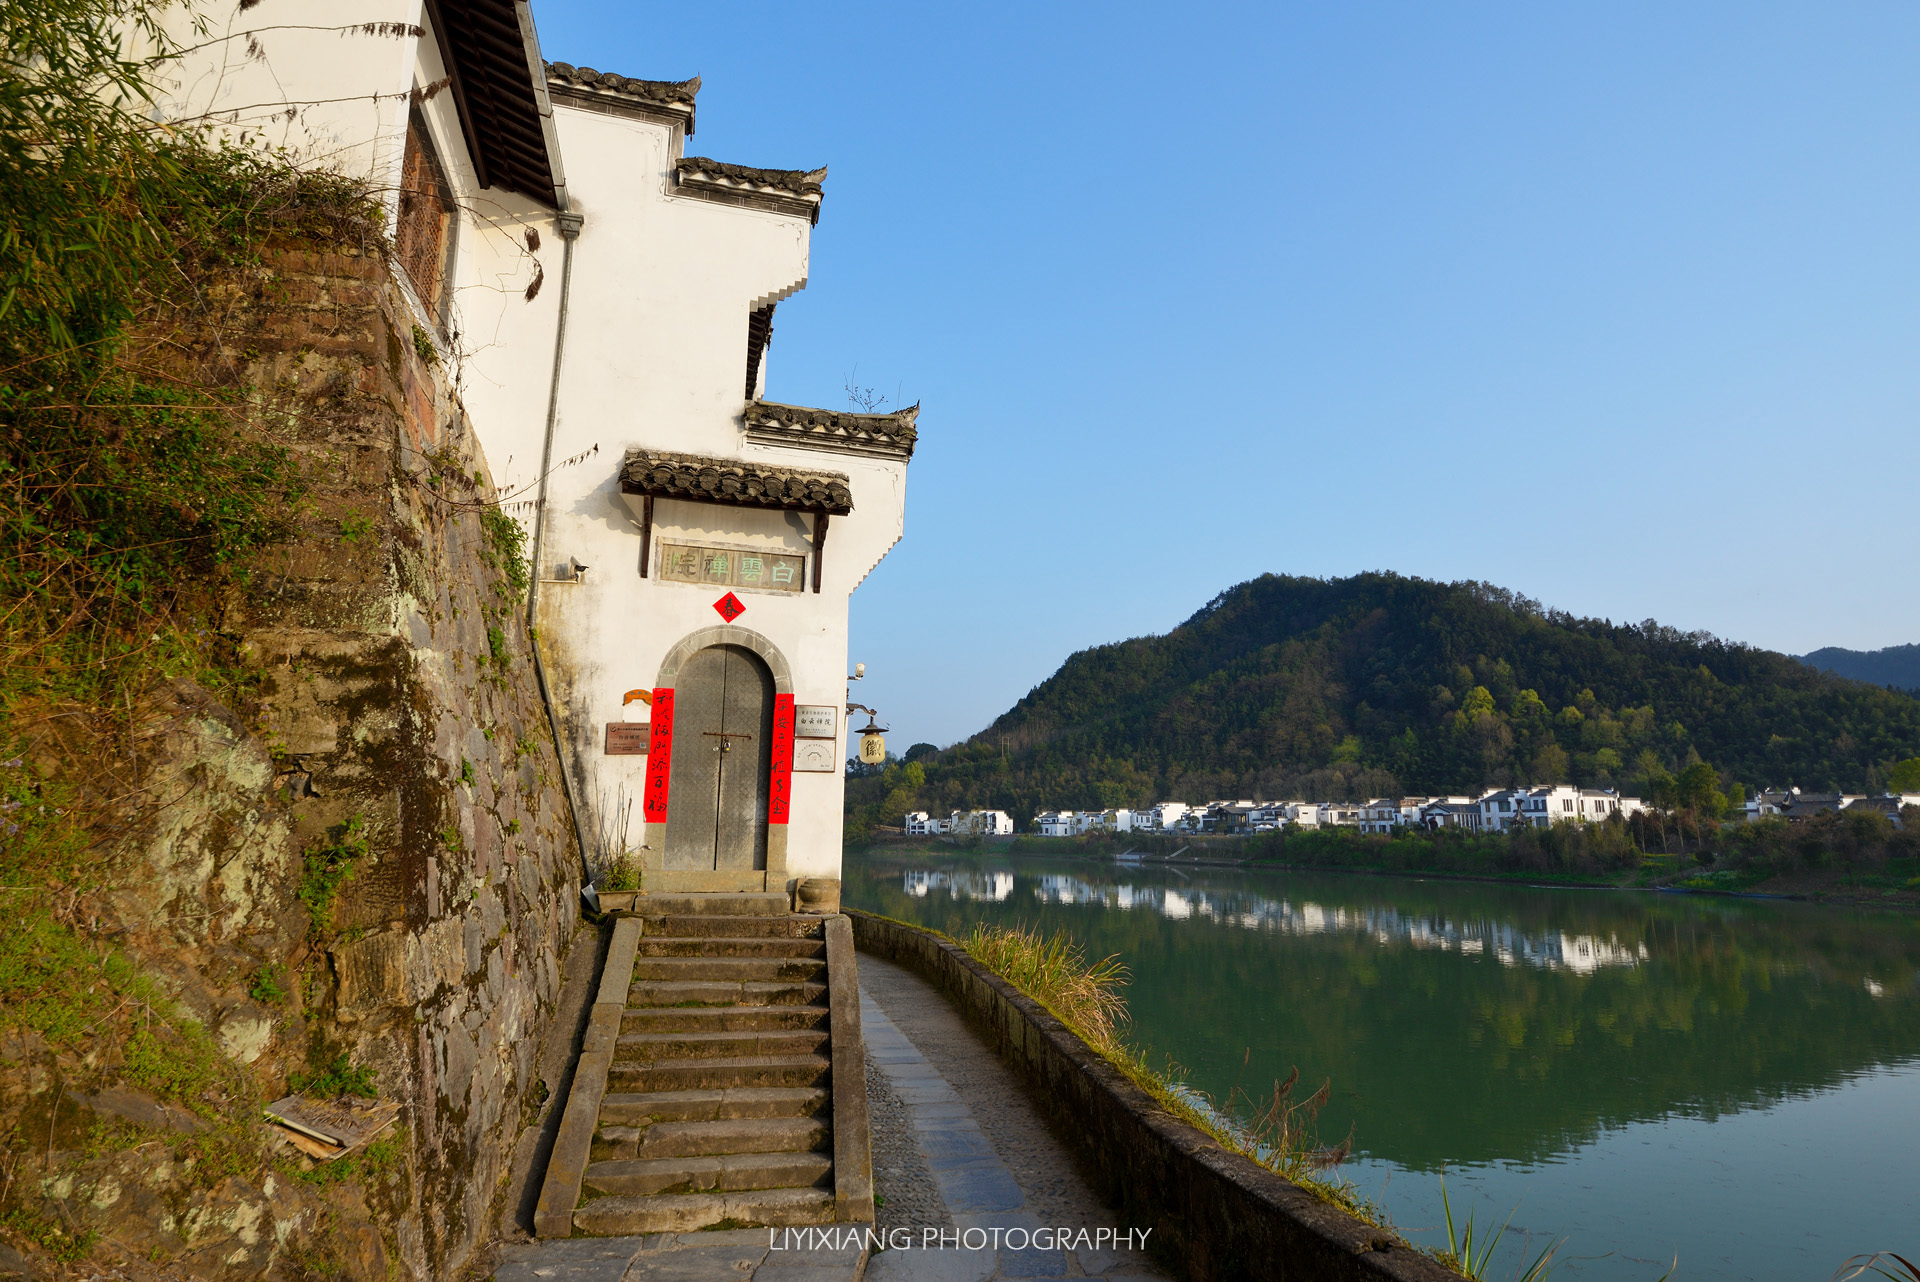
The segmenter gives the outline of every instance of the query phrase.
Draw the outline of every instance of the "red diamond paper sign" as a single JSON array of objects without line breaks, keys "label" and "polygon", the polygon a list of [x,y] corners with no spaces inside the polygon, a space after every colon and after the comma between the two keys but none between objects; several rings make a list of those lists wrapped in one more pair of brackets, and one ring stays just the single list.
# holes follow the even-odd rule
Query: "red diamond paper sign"
[{"label": "red diamond paper sign", "polygon": [[729,592],[717,601],[713,603],[713,607],[727,623],[731,623],[745,611],[746,607],[733,593]]}]

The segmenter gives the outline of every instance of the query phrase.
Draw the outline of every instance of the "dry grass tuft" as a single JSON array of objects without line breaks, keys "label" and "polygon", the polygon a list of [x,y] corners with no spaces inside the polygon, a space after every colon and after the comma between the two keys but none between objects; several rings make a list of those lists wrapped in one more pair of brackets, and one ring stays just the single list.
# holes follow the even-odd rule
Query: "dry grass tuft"
[{"label": "dry grass tuft", "polygon": [[970,955],[1042,1004],[1102,1053],[1126,1052],[1119,1032],[1130,1020],[1121,990],[1130,974],[1115,954],[1089,966],[1082,947],[1062,930],[1043,937],[1038,930],[1020,926],[1010,928],[977,924],[963,945]]}]

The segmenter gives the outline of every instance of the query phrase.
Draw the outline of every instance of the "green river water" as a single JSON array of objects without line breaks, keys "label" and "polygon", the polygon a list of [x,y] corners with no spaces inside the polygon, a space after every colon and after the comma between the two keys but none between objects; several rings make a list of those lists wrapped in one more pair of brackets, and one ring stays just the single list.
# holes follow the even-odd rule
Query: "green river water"
[{"label": "green river water", "polygon": [[1323,874],[1181,868],[1107,861],[885,851],[847,856],[846,903],[959,935],[976,921],[1066,929],[1095,957],[1117,952],[1131,971],[1132,1036],[1158,1066],[1171,1056],[1193,1085],[1224,1101],[1235,1087],[1261,1095],[1296,1065],[1306,1086],[1333,1083],[1321,1137],[1354,1141],[1344,1173],[1416,1243],[1442,1243],[1440,1178],[1456,1210],[1513,1222],[1506,1250],[1488,1278],[1513,1277],[1522,1251],[1565,1238],[1554,1277],[1653,1282],[1678,1255],[1677,1279],[1827,1279],[1849,1254],[1887,1249],[1920,1259],[1920,917],[1787,902]]}]

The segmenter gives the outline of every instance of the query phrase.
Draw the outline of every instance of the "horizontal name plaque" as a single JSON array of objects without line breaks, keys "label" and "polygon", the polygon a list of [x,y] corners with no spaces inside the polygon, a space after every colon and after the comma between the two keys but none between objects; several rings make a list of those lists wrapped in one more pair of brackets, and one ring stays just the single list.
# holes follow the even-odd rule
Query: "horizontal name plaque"
[{"label": "horizontal name plaque", "polygon": [[662,541],[659,574],[661,581],[729,586],[799,594],[803,589],[804,556],[744,549],[718,548]]},{"label": "horizontal name plaque", "polygon": [[621,722],[606,724],[605,755],[648,755],[650,750],[650,722]]},{"label": "horizontal name plaque", "polygon": [[833,739],[837,737],[837,709],[831,705],[796,705],[795,737],[801,739]]}]

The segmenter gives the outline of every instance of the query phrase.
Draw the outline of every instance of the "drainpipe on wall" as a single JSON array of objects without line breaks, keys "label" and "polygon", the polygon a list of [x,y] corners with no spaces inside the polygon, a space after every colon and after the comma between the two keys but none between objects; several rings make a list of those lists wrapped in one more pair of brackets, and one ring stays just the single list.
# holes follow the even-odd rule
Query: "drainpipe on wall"
[{"label": "drainpipe on wall", "polygon": [[583,225],[583,215],[562,209],[556,219],[563,246],[560,296],[547,418],[546,422],[533,530],[530,545],[530,585],[526,617],[538,686],[559,758],[563,791],[575,830],[582,863],[582,896],[597,910],[599,901],[591,883],[590,846],[585,833],[569,767],[567,743],[562,732],[542,659],[536,620],[544,554],[543,543],[549,472],[551,464],[570,299],[570,282],[575,243]]}]

